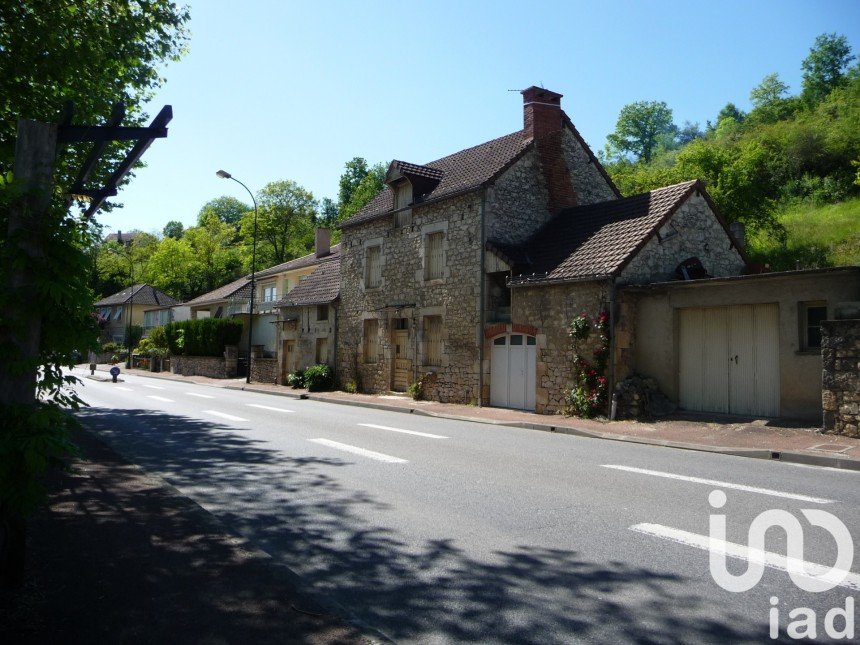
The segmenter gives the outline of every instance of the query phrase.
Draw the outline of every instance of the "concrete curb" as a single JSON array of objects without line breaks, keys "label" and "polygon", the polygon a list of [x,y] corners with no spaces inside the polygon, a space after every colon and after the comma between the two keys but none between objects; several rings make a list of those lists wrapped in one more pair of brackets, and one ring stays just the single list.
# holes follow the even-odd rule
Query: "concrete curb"
[{"label": "concrete curb", "polygon": [[[825,467],[860,472],[860,460],[839,456],[811,454],[799,452],[757,448],[724,447],[607,433],[549,424],[518,421],[503,421],[463,415],[448,414],[409,406],[405,407],[373,402],[347,400],[314,393],[296,393],[286,390],[282,392],[256,387],[252,383],[243,385],[215,386],[224,389],[247,391],[301,400],[308,400],[439,418],[542,431],[594,439],[617,441],[734,456],[811,466]],[[153,376],[145,373],[140,376],[159,379],[163,377]]]},{"label": "concrete curb", "polygon": [[[686,450],[796,464],[833,468],[845,470],[860,471],[860,460],[828,455],[818,455],[796,452],[786,452],[764,448],[724,447],[607,433],[555,425],[516,421],[512,422],[441,413],[414,407],[405,407],[359,401],[349,401],[332,397],[309,394],[305,398],[315,401],[354,406],[440,418],[481,423],[500,426],[521,428],[594,439],[617,441]],[[255,391],[265,393],[269,391],[260,389]]]}]

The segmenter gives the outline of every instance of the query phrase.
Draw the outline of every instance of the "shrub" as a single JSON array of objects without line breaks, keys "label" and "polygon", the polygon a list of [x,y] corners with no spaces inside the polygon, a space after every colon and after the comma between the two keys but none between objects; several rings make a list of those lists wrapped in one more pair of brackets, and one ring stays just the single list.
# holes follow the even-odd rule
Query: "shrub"
[{"label": "shrub", "polygon": [[162,325],[161,327],[155,327],[150,331],[148,339],[152,342],[153,346],[161,348],[168,348],[167,336],[166,335],[165,329]]},{"label": "shrub", "polygon": [[225,345],[234,345],[239,343],[242,331],[243,321],[232,319],[206,318],[202,319],[182,321],[170,323],[164,327],[167,346],[172,354],[176,355],[199,356],[212,356],[219,357],[223,356]]},{"label": "shrub", "polygon": [[345,383],[343,387],[344,391],[351,394],[355,394],[358,390],[356,381],[352,380]]},{"label": "shrub", "polygon": [[324,364],[318,364],[306,368],[304,372],[304,383],[308,390],[312,392],[328,390],[332,389],[334,381],[333,377],[333,373],[330,367]]},{"label": "shrub", "polygon": [[303,369],[298,371],[291,373],[287,376],[287,384],[291,386],[294,389],[299,389],[305,387],[304,373]]}]

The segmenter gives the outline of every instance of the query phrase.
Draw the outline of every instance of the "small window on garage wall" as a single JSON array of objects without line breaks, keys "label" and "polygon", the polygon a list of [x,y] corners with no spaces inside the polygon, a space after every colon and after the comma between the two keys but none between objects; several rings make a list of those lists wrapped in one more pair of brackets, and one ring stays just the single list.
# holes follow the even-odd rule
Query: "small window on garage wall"
[{"label": "small window on garage wall", "polygon": [[327,321],[329,314],[329,309],[328,305],[317,305],[317,321]]},{"label": "small window on garage wall", "polygon": [[827,308],[826,301],[809,301],[799,303],[798,311],[799,315],[800,337],[800,345],[801,351],[814,351],[820,349],[821,345],[821,322],[827,319]]}]

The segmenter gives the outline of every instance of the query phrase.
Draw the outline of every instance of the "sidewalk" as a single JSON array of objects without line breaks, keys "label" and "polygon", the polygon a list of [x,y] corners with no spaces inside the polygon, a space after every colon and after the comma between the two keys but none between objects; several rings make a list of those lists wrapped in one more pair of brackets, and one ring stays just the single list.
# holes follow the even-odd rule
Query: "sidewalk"
[{"label": "sidewalk", "polygon": [[[653,422],[589,420],[559,415],[543,415],[514,410],[413,400],[405,395],[372,395],[329,392],[310,393],[285,386],[260,383],[245,384],[245,379],[213,379],[199,376],[189,377],[167,373],[156,373],[135,369],[131,374],[191,382],[232,389],[238,389],[291,397],[399,411],[415,414],[460,419],[590,437],[713,452],[812,465],[860,470],[860,439],[821,434],[819,426],[784,420],[746,418],[728,415],[676,414]],[[97,373],[109,370],[110,365],[99,365]]]},{"label": "sidewalk", "polygon": [[316,604],[300,587],[293,574],[222,527],[214,517],[169,486],[124,460],[85,431],[73,437],[84,453],[69,473],[56,473],[51,479],[49,505],[28,522],[27,583],[19,593],[0,592],[0,643],[24,643],[357,643],[366,642],[358,631]]}]

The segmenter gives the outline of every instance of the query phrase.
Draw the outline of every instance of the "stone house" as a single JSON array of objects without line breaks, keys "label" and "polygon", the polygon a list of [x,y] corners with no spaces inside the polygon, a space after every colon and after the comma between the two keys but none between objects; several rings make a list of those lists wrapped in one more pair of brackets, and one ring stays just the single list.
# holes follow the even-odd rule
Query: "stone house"
[{"label": "stone house", "polygon": [[127,331],[130,325],[143,327],[145,336],[152,327],[160,326],[172,320],[172,308],[180,304],[178,300],[147,284],[138,284],[106,297],[94,303],[93,307],[102,327],[101,342],[110,341],[125,344]]},{"label": "stone house", "polygon": [[340,383],[354,382],[362,392],[402,391],[420,382],[424,396],[445,402],[473,403],[554,413],[565,406],[574,380],[574,351],[569,333],[571,321],[583,313],[592,318],[605,311],[610,331],[607,372],[608,388],[635,372],[653,378],[664,392],[687,409],[766,416],[821,416],[820,351],[802,339],[840,302],[860,299],[857,271],[750,275],[741,230],[730,230],[699,181],[691,181],[623,199],[562,108],[559,94],[535,87],[524,90],[524,129],[423,165],[396,160],[388,167],[385,189],[343,225],[337,355]]},{"label": "stone house", "polygon": [[522,244],[563,209],[577,204],[593,204],[618,198],[620,194],[574,126],[561,109],[560,94],[535,87],[523,91],[524,126],[521,130],[423,165],[393,160],[386,175],[386,188],[359,212],[342,224],[341,292],[338,361],[341,383],[354,381],[361,391],[406,390],[410,383],[422,380],[425,395],[442,401],[489,403],[486,375],[489,357],[484,340],[486,329],[511,322],[511,292],[506,283],[511,270],[486,244],[491,240],[510,245]]},{"label": "stone house", "polygon": [[312,365],[323,364],[335,367],[335,351],[337,343],[338,319],[341,273],[339,247],[334,246],[331,253],[316,260],[310,267],[312,271],[301,278],[298,284],[283,298],[273,305],[281,311],[278,321],[279,333],[279,346],[277,370],[277,383],[286,384],[288,375]]}]

